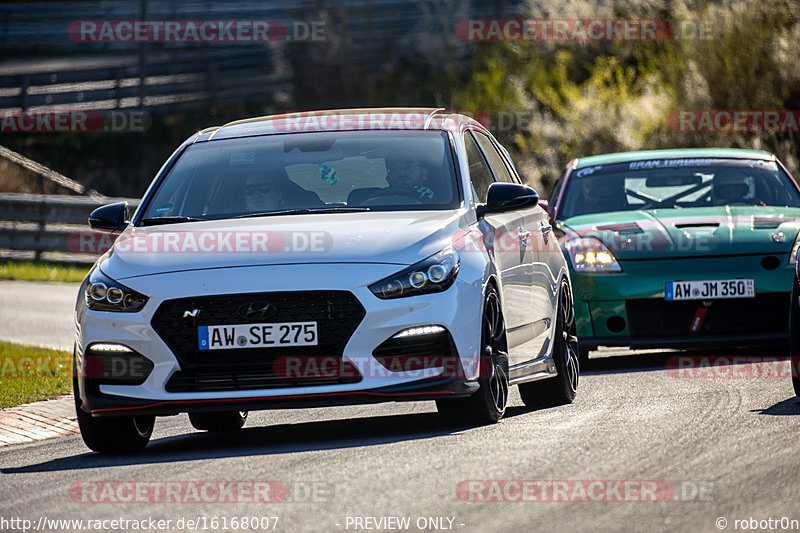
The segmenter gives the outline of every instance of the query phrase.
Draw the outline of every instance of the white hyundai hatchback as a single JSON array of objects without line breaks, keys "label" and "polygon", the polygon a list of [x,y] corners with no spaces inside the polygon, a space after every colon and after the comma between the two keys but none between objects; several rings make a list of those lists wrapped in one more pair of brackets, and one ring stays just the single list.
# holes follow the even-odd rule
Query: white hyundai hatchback
[{"label": "white hyundai hatchback", "polygon": [[83,284],[76,310],[75,395],[78,420],[84,441],[93,451],[131,451],[147,445],[156,417],[187,412],[194,428],[213,432],[241,428],[249,410],[433,399],[446,422],[465,426],[497,422],[505,413],[509,385],[518,385],[525,405],[567,403],[575,398],[579,372],[570,279],[563,256],[535,191],[522,183],[509,156],[484,127],[468,117],[431,109],[363,109],[299,113],[246,120],[200,131],[182,144],[162,167],[131,218],[124,203],[101,207],[90,215],[90,227],[118,235],[111,249],[98,260]]}]

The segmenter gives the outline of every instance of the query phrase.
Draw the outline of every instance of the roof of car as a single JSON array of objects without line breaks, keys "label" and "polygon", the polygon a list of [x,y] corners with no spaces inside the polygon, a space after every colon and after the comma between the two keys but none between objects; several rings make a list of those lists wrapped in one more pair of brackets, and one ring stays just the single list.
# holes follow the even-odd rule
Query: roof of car
[{"label": "roof of car", "polygon": [[442,108],[359,108],[357,109],[337,109],[287,113],[258,117],[236,121],[218,127],[208,128],[199,133],[194,142],[215,139],[279,133],[332,131],[381,130],[440,130],[457,132],[462,124],[483,128],[479,122],[465,115],[447,111]]},{"label": "roof of car", "polygon": [[775,156],[765,151],[727,148],[686,148],[680,149],[653,150],[612,153],[578,158],[575,162],[573,168],[583,168],[588,166],[621,163],[633,161],[668,159],[697,158],[728,158],[747,159],[774,160]]}]

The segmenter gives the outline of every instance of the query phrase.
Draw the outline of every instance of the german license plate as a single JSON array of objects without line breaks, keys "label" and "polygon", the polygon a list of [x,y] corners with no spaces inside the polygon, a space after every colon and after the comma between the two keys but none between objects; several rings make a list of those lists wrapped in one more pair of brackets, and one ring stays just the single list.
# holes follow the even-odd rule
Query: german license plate
[{"label": "german license plate", "polygon": [[665,300],[669,301],[680,300],[700,300],[730,298],[755,298],[754,279],[729,279],[724,280],[678,281],[669,281],[665,283]]},{"label": "german license plate", "polygon": [[278,346],[284,347],[301,346],[314,346],[318,344],[317,322],[293,322],[289,323],[276,323],[202,326],[198,327],[199,350],[239,349],[246,348],[258,348]]}]

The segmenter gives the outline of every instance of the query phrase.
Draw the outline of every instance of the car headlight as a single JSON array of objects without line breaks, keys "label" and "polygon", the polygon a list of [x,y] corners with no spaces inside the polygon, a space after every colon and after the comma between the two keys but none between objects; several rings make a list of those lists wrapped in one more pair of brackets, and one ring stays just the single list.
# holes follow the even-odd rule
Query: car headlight
[{"label": "car headlight", "polygon": [[790,252],[788,265],[795,265],[797,261],[796,262],[798,250],[800,250],[800,232],[799,232],[794,242],[791,253]]},{"label": "car headlight", "polygon": [[93,310],[119,312],[139,312],[148,301],[148,297],[113,280],[101,272],[99,268],[95,268],[90,274],[85,293],[86,305]]},{"label": "car headlight", "polygon": [[572,264],[573,268],[576,272],[601,273],[621,272],[622,270],[613,253],[598,239],[594,237],[575,237],[568,240],[564,243],[564,247],[568,254]]},{"label": "car headlight", "polygon": [[458,254],[452,246],[448,246],[439,252],[391,276],[370,285],[369,289],[378,297],[382,299],[388,299],[413,296],[423,294],[443,291],[450,287],[455,280],[460,264],[460,259]]}]

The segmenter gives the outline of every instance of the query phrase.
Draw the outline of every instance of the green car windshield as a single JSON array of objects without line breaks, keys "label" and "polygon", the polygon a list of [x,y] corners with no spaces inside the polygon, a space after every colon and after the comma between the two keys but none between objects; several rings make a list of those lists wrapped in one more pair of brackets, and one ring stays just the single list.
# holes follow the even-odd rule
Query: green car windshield
[{"label": "green car windshield", "polygon": [[570,177],[559,208],[559,219],[588,214],[622,211],[739,205],[800,207],[800,194],[791,179],[775,161],[706,158],[702,159],[676,159],[636,161],[576,169]]}]

